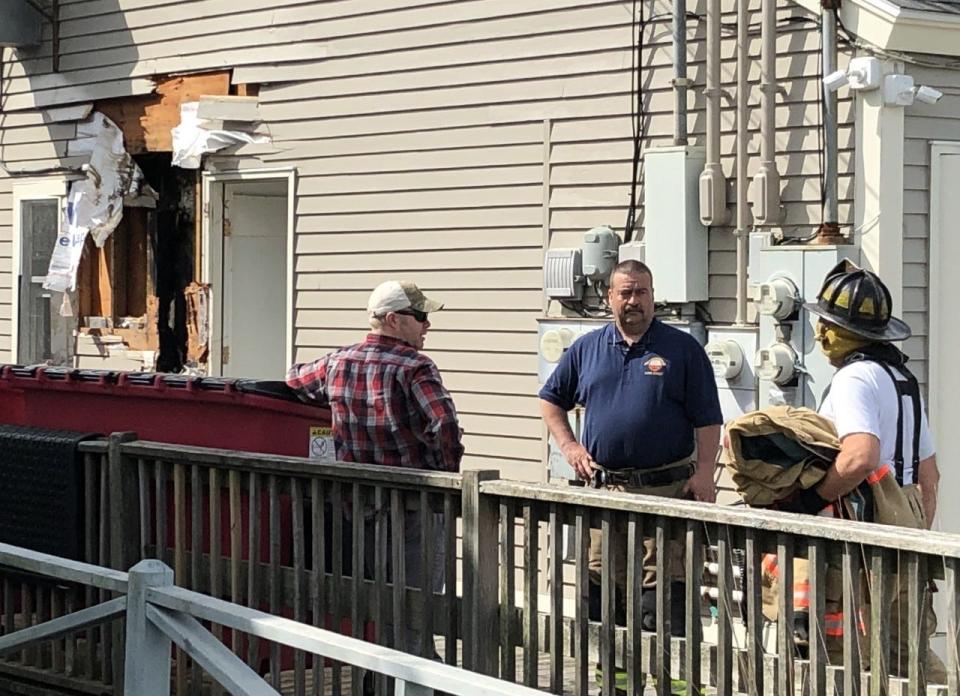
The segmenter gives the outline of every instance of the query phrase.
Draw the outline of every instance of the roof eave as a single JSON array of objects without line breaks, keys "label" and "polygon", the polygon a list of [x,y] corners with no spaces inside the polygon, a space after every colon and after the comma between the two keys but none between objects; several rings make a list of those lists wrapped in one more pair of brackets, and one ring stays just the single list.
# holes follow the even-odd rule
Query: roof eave
[{"label": "roof eave", "polygon": [[[865,42],[885,50],[952,56],[960,56],[960,15],[906,10],[884,0],[844,0],[838,13],[845,27]],[[794,0],[809,11],[820,14],[821,9],[820,0]]]}]

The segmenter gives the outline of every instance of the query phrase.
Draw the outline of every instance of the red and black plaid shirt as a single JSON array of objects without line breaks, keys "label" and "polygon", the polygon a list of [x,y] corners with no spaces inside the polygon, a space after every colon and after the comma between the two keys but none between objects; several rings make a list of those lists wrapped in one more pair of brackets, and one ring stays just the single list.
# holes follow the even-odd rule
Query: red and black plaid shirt
[{"label": "red and black plaid shirt", "polygon": [[331,407],[332,426],[337,458],[342,461],[449,471],[458,471],[463,452],[457,415],[452,398],[443,385],[434,361],[400,339],[370,333],[362,343],[340,349],[312,362],[293,365],[288,372],[286,381],[301,397]]}]

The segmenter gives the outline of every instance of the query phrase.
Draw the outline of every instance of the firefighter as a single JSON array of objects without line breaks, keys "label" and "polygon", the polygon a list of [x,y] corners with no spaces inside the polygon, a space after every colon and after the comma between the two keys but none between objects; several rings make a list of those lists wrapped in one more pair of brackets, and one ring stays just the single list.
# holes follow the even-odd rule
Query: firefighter
[{"label": "firefighter", "polygon": [[[837,368],[819,412],[836,424],[841,450],[818,486],[807,489],[805,502],[809,511],[822,510],[866,481],[875,495],[875,522],[926,529],[934,522],[939,478],[933,438],[928,425],[917,380],[906,365],[908,357],[893,344],[911,336],[909,325],[892,315],[890,292],[877,275],[845,262],[828,274],[816,301],[803,306],[818,318],[815,338],[833,366]],[[901,674],[906,669],[908,633],[906,584],[899,588],[897,575],[879,580],[894,583],[891,631],[890,671]],[[927,648],[926,682],[945,683],[946,673],[941,660]],[[936,623],[929,590],[924,592],[924,634],[928,642]],[[886,493],[895,482],[894,495]]]}]

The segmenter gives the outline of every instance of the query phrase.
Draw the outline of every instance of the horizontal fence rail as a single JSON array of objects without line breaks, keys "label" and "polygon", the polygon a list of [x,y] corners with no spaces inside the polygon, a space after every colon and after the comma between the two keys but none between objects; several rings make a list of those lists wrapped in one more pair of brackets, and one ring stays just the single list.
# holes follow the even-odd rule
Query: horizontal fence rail
[{"label": "horizontal fence rail", "polygon": [[[190,644],[186,637],[203,635],[196,627],[188,632],[178,628],[176,618],[180,614],[179,626],[188,626],[183,617],[194,617],[241,632],[317,655],[325,656],[397,680],[397,694],[421,694],[428,696],[436,690],[466,696],[535,696],[536,691],[398,651],[302,624],[179,588],[154,585],[145,589],[144,595],[150,621],[184,646]],[[226,664],[234,664],[241,670],[246,667],[242,662],[230,660],[232,653],[226,652],[222,658]],[[235,680],[233,693],[245,693],[239,680]],[[205,660],[219,671],[212,658]],[[169,612],[157,611],[160,606]]]},{"label": "horizontal fence rail", "polygon": [[157,696],[170,693],[170,643],[177,643],[221,685],[237,696],[279,694],[201,624],[200,620],[281,645],[293,647],[319,657],[330,657],[360,669],[369,670],[396,681],[396,694],[427,696],[439,690],[469,696],[532,696],[537,692],[406,653],[362,641],[174,586],[174,571],[159,560],[142,560],[127,573],[54,557],[0,543],[0,565],[10,569],[39,574],[55,580],[78,583],[126,594],[99,605],[0,637],[0,653],[21,649],[33,643],[82,629],[88,624],[124,614],[126,621],[125,670],[123,693],[127,696]]},{"label": "horizontal fence rail", "polygon": [[[307,460],[138,441],[132,434],[116,434],[108,440],[83,443],[83,562],[122,571],[144,559],[157,558],[175,570],[176,588],[244,608],[245,612],[329,631],[340,642],[360,641],[369,650],[398,650],[554,694],[672,693],[765,694],[960,694],[956,638],[960,621],[960,536],[771,511],[608,492],[567,485],[515,483],[486,470],[456,474]],[[115,611],[120,585],[88,584],[77,574],[54,581],[40,570],[9,565],[0,557],[0,679],[25,679],[93,694],[120,693],[125,677],[124,622]],[[299,642],[285,643],[204,614],[198,620],[219,644],[274,691],[299,694],[394,694],[398,676],[343,659],[336,650],[321,660]],[[173,693],[226,692],[210,674],[207,654],[192,653],[174,640]],[[945,663],[943,672],[925,640],[936,621],[946,634],[936,648]],[[5,638],[25,629],[33,630],[31,643],[7,650]],[[929,605],[935,582],[944,605],[935,619]],[[170,619],[166,628],[183,630],[184,621]],[[160,600],[150,612],[173,610]]]}]

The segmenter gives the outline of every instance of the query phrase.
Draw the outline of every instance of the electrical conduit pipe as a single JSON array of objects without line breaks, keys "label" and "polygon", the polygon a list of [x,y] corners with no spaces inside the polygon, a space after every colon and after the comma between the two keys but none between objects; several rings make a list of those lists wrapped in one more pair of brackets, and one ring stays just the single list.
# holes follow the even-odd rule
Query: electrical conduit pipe
[{"label": "electrical conduit pipe", "polygon": [[674,75],[673,83],[674,97],[674,145],[682,146],[688,144],[687,111],[687,89],[688,85],[687,72],[686,15],[686,0],[676,0],[673,4],[673,33]]},{"label": "electrical conduit pipe", "polygon": [[[823,110],[824,152],[824,214],[817,241],[828,243],[834,243],[843,241],[839,231],[838,194],[838,140],[837,93],[832,91],[821,80]],[[821,18],[822,44],[822,63],[823,75],[830,75],[837,70],[837,25],[833,7],[834,3],[829,0],[823,0]]]},{"label": "electrical conduit pipe", "polygon": [[781,220],[780,178],[775,161],[775,136],[776,132],[775,113],[777,87],[775,67],[776,63],[776,2],[763,2],[761,16],[761,134],[759,170],[753,179],[753,216],[755,225],[775,225]]},{"label": "electrical conduit pipe", "polygon": [[716,226],[724,224],[729,216],[726,207],[726,184],[720,162],[720,0],[707,0],[707,51],[706,84],[705,90],[707,119],[706,130],[706,162],[699,180],[699,202],[701,223],[707,226]]},{"label": "electrical conduit pipe", "polygon": [[[749,229],[747,195],[747,169],[748,115],[747,106],[749,93],[748,76],[748,0],[737,0],[737,74],[736,123],[737,136],[736,149],[736,184],[737,188],[736,215],[736,311],[735,324],[740,325],[746,324],[747,290],[747,246]],[[765,1],[764,5],[774,4]]]}]

